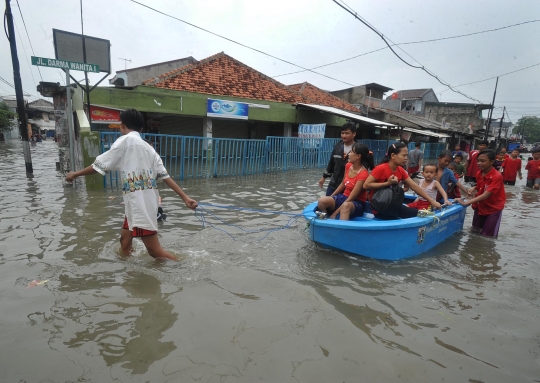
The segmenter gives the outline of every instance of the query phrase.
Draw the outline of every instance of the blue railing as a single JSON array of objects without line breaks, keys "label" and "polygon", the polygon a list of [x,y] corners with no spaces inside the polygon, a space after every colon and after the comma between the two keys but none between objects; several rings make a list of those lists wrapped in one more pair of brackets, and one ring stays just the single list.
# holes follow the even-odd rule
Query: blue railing
[{"label": "blue railing", "polygon": [[[327,164],[335,144],[339,142],[340,138],[309,139],[294,137],[286,137],[270,136],[265,140],[231,139],[142,133],[141,137],[151,144],[160,156],[167,170],[172,177],[179,180],[191,178],[199,178],[229,176],[237,176],[309,168],[324,168]],[[375,164],[379,163],[385,155],[388,146],[399,141],[377,140],[360,140],[373,152]],[[101,153],[107,151],[119,136],[120,132],[101,132]],[[118,187],[122,185],[117,172],[110,172],[104,179],[104,187]],[[445,145],[443,144],[426,144],[431,145]]]}]

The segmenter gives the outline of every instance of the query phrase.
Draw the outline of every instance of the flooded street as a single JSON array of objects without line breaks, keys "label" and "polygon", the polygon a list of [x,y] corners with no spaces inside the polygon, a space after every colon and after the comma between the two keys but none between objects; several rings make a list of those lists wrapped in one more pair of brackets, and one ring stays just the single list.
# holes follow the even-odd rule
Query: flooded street
[{"label": "flooded street", "polygon": [[[86,191],[81,187],[65,187],[55,168],[58,148],[49,140],[32,148],[34,178],[25,176],[22,146],[17,140],[0,144],[0,345],[0,382],[374,382],[540,382],[540,193],[525,189],[525,179],[506,189],[508,199],[497,241],[469,233],[473,210],[468,211],[464,230],[422,256],[399,262],[380,262],[320,248],[309,240],[302,217],[285,230],[247,234],[206,214],[215,227],[205,227],[171,190],[161,190],[167,221],[160,224],[160,242],[182,260],[176,263],[152,260],[139,240],[135,242],[135,256],[120,257],[118,238],[124,216],[121,190]],[[296,213],[322,194],[317,185],[321,169],[235,178],[214,178],[179,182],[189,195],[199,202]],[[202,206],[222,220],[248,230],[280,227],[290,222],[290,216],[244,210],[235,211]],[[400,246],[390,238],[380,247]]]}]

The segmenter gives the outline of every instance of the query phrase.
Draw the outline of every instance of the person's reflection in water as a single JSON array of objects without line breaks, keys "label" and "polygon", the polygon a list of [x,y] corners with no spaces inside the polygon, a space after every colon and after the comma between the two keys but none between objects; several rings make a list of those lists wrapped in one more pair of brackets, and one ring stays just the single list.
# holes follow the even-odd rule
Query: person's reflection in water
[{"label": "person's reflection in water", "polygon": [[[130,272],[122,285],[129,294],[131,299],[147,301],[141,304],[123,303],[117,302],[117,308],[124,311],[125,321],[115,321],[114,325],[110,320],[102,321],[84,331],[77,333],[75,338],[65,343],[72,347],[78,347],[83,343],[91,341],[99,343],[99,352],[109,367],[121,363],[121,367],[132,370],[132,374],[144,374],[153,363],[165,357],[177,348],[173,342],[162,342],[163,333],[174,325],[178,315],[173,312],[173,305],[165,299],[167,295],[161,293],[161,282],[153,276],[137,272]],[[110,310],[110,304],[107,310],[100,306],[101,311]],[[140,315],[135,314],[138,306]],[[125,329],[128,324],[129,330]]]},{"label": "person's reflection in water", "polygon": [[496,241],[491,238],[487,238],[477,234],[471,233],[463,244],[466,251],[461,252],[460,256],[461,256],[462,263],[470,267],[473,272],[474,280],[473,282],[480,283],[488,281],[496,281],[501,278],[497,272],[501,270],[501,267],[498,263],[501,258],[500,254],[496,251]]}]

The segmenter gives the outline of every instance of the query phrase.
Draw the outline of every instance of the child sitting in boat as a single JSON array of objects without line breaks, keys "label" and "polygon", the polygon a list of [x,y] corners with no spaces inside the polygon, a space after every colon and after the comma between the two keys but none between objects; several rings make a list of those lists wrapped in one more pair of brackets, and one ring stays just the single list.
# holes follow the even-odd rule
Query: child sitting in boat
[{"label": "child sitting in boat", "polygon": [[[448,200],[447,194],[439,182],[435,178],[437,171],[437,165],[433,163],[430,163],[423,166],[423,170],[422,174],[424,179],[420,181],[419,186],[425,193],[433,199],[436,199],[437,193],[441,194],[444,200],[444,205],[452,205]],[[426,209],[431,206],[430,201],[420,196],[413,202],[406,206],[420,210]]]},{"label": "child sitting in boat", "polygon": [[344,179],[334,192],[329,196],[320,198],[318,202],[318,211],[328,214],[331,214],[329,218],[335,219],[339,214],[340,220],[348,220],[355,217],[362,216],[365,209],[365,205],[367,193],[363,185],[369,174],[367,169],[373,169],[374,165],[373,156],[366,145],[357,142],[353,144],[348,156],[348,162],[345,167]]},{"label": "child sitting in boat", "polygon": [[[450,185],[449,184],[447,193],[448,199],[462,198],[461,197],[461,193],[459,188],[458,188],[454,185]],[[447,166],[453,172],[456,179],[459,179],[459,175],[457,172],[457,165],[454,161]]]},{"label": "child sitting in boat", "polygon": [[477,157],[477,162],[479,170],[476,175],[476,186],[469,190],[469,194],[476,193],[474,198],[468,200],[456,199],[455,201],[464,206],[472,205],[474,212],[472,224],[472,230],[480,232],[483,236],[497,237],[500,225],[502,214],[506,200],[503,178],[500,172],[496,171],[493,166],[496,156],[494,151],[490,149],[480,151]]},{"label": "child sitting in boat", "polygon": [[[406,163],[408,152],[407,146],[403,143],[397,143],[390,146],[386,155],[381,162],[371,173],[366,180],[363,186],[366,190],[371,190],[375,191],[379,189],[399,184],[401,182],[407,186],[429,202],[435,209],[440,209],[442,205],[428,195],[425,191],[412,180],[402,166]],[[373,210],[373,214],[378,218],[383,219],[408,218],[416,217],[418,213],[418,209],[402,205],[397,217],[385,215]]]},{"label": "child sitting in boat", "polygon": [[[448,150],[444,150],[439,154],[438,159],[436,179],[440,184],[443,188],[445,192],[448,192],[449,188],[456,187],[462,190],[466,195],[467,190],[458,180],[455,175],[453,171],[448,168],[448,166],[452,160],[452,153]],[[443,200],[442,194],[438,193],[437,196],[437,201]]]}]

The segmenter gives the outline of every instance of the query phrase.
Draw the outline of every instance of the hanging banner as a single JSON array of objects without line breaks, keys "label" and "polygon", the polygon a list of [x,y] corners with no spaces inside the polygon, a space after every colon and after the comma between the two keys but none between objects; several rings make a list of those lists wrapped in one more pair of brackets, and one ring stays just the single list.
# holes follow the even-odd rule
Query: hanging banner
[{"label": "hanging banner", "polygon": [[248,120],[248,115],[249,105],[246,103],[237,102],[225,100],[207,99],[207,116],[212,117],[235,119],[239,119]]},{"label": "hanging banner", "polygon": [[91,105],[90,107],[91,123],[110,124],[121,124],[120,115],[121,110],[112,109]]},{"label": "hanging banner", "polygon": [[301,138],[317,138],[319,139],[324,138],[325,134],[325,129],[326,125],[325,123],[323,124],[300,124],[299,126],[298,133],[298,137]]}]

